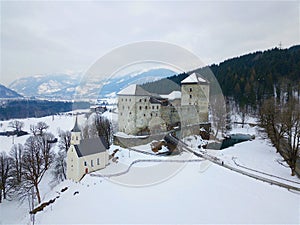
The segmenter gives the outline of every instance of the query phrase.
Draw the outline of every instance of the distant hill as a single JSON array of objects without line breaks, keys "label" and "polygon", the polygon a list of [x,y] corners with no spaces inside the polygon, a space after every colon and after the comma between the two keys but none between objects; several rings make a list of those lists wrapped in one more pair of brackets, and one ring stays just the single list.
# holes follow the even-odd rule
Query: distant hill
[{"label": "distant hill", "polygon": [[216,64],[185,73],[177,75],[157,81],[148,83],[143,85],[146,90],[164,94],[170,92],[171,88],[170,84],[179,90],[181,81],[193,72],[198,72],[206,78],[210,70],[214,74],[218,81],[225,96],[232,98],[242,105],[247,104],[254,107],[264,98],[272,96],[280,97],[285,93],[293,92],[300,95],[300,45],[296,45],[287,49],[280,49],[276,48],[265,51],[259,51],[230,59],[227,60],[217,65]]},{"label": "distant hill", "polygon": [[3,85],[0,84],[0,98],[19,98],[23,97],[23,96],[12,90],[8,88]]},{"label": "distant hill", "polygon": [[113,96],[122,89],[133,83],[143,83],[174,75],[174,71],[167,69],[159,68],[157,69],[152,69],[148,71],[143,71],[132,73],[119,77],[113,77],[106,80],[90,80],[87,84],[80,74],[73,76],[65,74],[53,74],[25,77],[17,80],[10,84],[9,87],[27,97],[34,97],[50,99],[57,99],[72,100],[75,93],[86,99],[93,99],[102,98],[108,96]]}]

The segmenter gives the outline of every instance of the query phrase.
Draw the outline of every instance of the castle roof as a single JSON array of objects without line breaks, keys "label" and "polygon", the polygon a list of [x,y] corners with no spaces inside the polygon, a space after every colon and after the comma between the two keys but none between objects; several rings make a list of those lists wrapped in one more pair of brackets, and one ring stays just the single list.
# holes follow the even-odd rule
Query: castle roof
[{"label": "castle roof", "polygon": [[109,147],[108,143],[105,141],[104,137],[96,137],[98,138],[86,139],[81,140],[79,145],[74,145],[78,157],[82,157],[98,153],[105,152]]},{"label": "castle roof", "polygon": [[208,81],[207,81],[203,78],[197,73],[193,72],[195,73],[193,73],[183,80],[182,79],[181,84],[185,84],[190,83],[190,84],[197,83],[208,83]]},{"label": "castle roof", "polygon": [[81,132],[81,131],[78,125],[77,116],[76,117],[76,118],[74,126],[72,130],[70,131],[73,132]]},{"label": "castle roof", "polygon": [[130,85],[119,92],[116,94],[121,95],[127,95],[144,96],[149,96],[153,95],[151,94],[138,85],[137,84],[134,84]]}]

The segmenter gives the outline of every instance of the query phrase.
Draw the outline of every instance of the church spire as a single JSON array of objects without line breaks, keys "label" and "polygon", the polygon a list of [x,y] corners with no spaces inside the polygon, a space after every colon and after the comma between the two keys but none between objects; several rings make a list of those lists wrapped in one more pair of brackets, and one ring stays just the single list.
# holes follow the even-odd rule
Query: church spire
[{"label": "church spire", "polygon": [[70,131],[73,132],[81,132],[81,131],[78,125],[77,116],[76,117],[76,118],[74,126],[72,130]]}]

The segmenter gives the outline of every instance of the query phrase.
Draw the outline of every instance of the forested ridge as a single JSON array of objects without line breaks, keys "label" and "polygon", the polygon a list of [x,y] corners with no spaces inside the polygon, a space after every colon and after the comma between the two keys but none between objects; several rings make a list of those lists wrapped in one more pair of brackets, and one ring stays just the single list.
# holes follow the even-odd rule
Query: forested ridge
[{"label": "forested ridge", "polygon": [[[149,91],[165,94],[173,90],[180,90],[180,82],[190,74],[194,72],[197,72],[205,77],[209,68],[212,71],[219,83],[225,97],[232,97],[235,101],[241,105],[249,105],[255,107],[264,99],[272,96],[276,96],[279,98],[284,93],[293,91],[299,94],[300,86],[300,44],[286,49],[275,48],[264,51],[259,51],[230,59],[226,60],[220,64],[216,64],[185,73],[180,74],[164,79],[158,81],[145,84],[143,87]],[[166,86],[167,80],[175,82],[173,83],[175,84]]]}]

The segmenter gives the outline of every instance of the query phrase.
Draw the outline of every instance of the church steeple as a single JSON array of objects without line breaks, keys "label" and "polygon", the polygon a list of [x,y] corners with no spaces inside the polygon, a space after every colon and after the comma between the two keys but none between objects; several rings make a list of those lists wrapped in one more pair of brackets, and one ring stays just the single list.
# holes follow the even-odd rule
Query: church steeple
[{"label": "church steeple", "polygon": [[80,129],[78,124],[77,115],[76,118],[74,126],[72,130],[71,131],[71,143],[72,145],[76,145],[80,144],[81,136],[81,129]]}]

